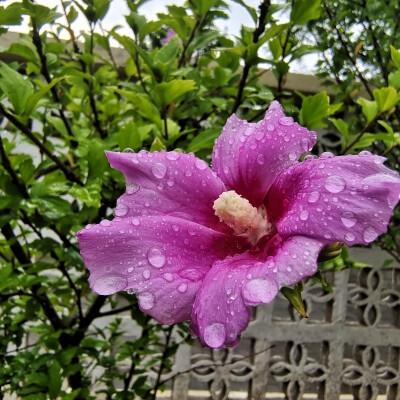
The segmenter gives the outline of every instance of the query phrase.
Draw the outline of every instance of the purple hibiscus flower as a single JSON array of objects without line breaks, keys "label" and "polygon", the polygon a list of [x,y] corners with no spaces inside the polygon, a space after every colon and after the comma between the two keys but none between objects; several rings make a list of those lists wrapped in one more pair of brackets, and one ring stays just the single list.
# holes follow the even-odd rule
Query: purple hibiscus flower
[{"label": "purple hibiscus flower", "polygon": [[98,294],[107,295],[126,290],[136,293],[141,310],[149,314],[161,323],[168,324],[191,320],[191,331],[206,345],[214,348],[237,345],[239,334],[249,325],[250,307],[273,300],[281,287],[291,285],[316,272],[318,255],[322,247],[336,241],[352,245],[369,243],[386,230],[392,211],[399,199],[400,176],[383,165],[384,158],[365,152],[355,155],[335,157],[327,153],[316,159],[310,155],[302,162],[297,161],[302,154],[309,151],[315,143],[316,135],[286,117],[278,102],[273,102],[262,121],[256,124],[240,120],[234,115],[230,117],[215,145],[212,157],[212,169],[203,161],[190,154],[171,152],[107,153],[111,166],[124,174],[127,182],[126,193],[118,199],[114,220],[87,227],[78,233],[83,259],[91,274],[89,280],[92,289]]},{"label": "purple hibiscus flower", "polygon": [[169,43],[172,38],[176,36],[176,32],[171,28],[170,27],[167,31],[166,37],[160,40],[160,43],[163,45],[165,45]]}]

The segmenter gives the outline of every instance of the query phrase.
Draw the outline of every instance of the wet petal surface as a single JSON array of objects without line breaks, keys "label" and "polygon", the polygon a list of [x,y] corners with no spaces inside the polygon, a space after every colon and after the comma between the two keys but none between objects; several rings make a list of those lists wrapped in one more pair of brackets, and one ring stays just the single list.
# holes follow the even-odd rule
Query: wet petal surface
[{"label": "wet petal surface", "polygon": [[303,278],[314,274],[317,269],[317,257],[322,246],[320,242],[304,237],[297,236],[285,239],[277,235],[267,243],[268,245],[263,253],[253,254],[247,253],[230,257],[215,263],[205,278],[197,295],[193,308],[191,329],[194,334],[199,337],[204,345],[215,348],[219,348],[223,346],[232,347],[238,343],[238,337],[247,326],[250,318],[249,306],[255,306],[261,303],[269,303],[275,298],[281,287],[295,284]]},{"label": "wet petal surface", "polygon": [[338,241],[344,242],[349,245],[370,243],[387,230],[387,226],[393,210],[399,200],[400,186],[400,179],[398,174],[390,170],[383,165],[384,158],[365,152],[359,154],[337,157],[326,154],[317,159],[310,159],[294,166],[282,174],[276,181],[268,194],[266,201],[268,216],[276,226],[281,235],[288,236],[296,234],[309,235],[327,243]]},{"label": "wet petal surface", "polygon": [[108,295],[124,290],[129,290],[137,294],[140,308],[162,323],[175,323],[189,319],[195,295],[199,288],[203,279],[215,261],[246,249],[246,244],[239,238],[224,234],[198,224],[173,217],[145,217],[118,218],[112,221],[104,220],[98,225],[93,225],[77,233],[83,259],[90,272],[89,283],[95,292],[102,295]]},{"label": "wet petal surface", "polygon": [[273,182],[279,174],[297,161],[302,154],[309,151],[315,143],[316,139],[315,132],[311,132],[294,122],[292,118],[286,117],[280,104],[274,100],[270,106],[263,120],[256,124],[241,120],[234,115],[230,117],[214,147],[212,159],[213,168],[229,189],[232,189],[249,200],[256,208],[260,205]]},{"label": "wet petal surface", "polygon": [[214,214],[213,203],[226,188],[221,180],[211,170],[205,162],[191,155],[174,152],[156,152],[150,153],[143,151],[138,153],[122,153],[106,152],[107,156],[112,167],[122,172],[126,180],[126,193],[118,199],[115,213],[116,217],[129,217],[147,215],[166,215],[178,217],[199,223],[212,228],[228,232],[229,228],[224,224],[220,223],[218,219]]}]

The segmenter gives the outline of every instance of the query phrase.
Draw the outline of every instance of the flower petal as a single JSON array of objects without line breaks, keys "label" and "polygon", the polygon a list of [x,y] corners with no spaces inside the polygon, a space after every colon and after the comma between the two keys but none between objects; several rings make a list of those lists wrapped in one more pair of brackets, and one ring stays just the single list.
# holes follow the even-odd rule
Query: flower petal
[{"label": "flower petal", "polygon": [[294,166],[280,175],[268,194],[266,201],[268,217],[276,226],[280,234],[286,236],[297,234],[310,236],[318,239],[326,243],[337,241],[344,242],[349,245],[370,243],[387,230],[387,226],[394,208],[399,200],[400,186],[400,178],[398,174],[390,170],[383,165],[384,157],[374,156],[367,152],[363,152],[358,155],[353,155],[334,157],[330,154],[324,154],[318,159],[307,160]]},{"label": "flower petal", "polygon": [[130,290],[138,295],[139,307],[162,323],[174,323],[189,319],[194,298],[203,278],[215,261],[240,251],[245,244],[243,240],[179,218],[155,216],[103,220],[99,225],[92,225],[78,233],[78,238],[85,265],[90,271],[89,283],[95,292],[102,295],[107,295],[126,290]]},{"label": "flower petal", "polygon": [[315,143],[316,139],[315,132],[311,132],[294,122],[292,118],[286,117],[279,103],[275,100],[270,106],[263,120],[255,124],[241,120],[234,115],[230,117],[214,147],[212,161],[213,168],[224,182],[229,190],[234,190],[239,194],[247,198],[257,208],[262,202],[268,190],[278,175],[297,161],[302,154],[309,151]]},{"label": "flower petal", "polygon": [[115,215],[119,217],[128,217],[144,215],[170,215],[193,221],[218,230],[227,231],[226,225],[221,223],[214,214],[213,203],[226,188],[221,180],[211,170],[204,161],[197,158],[192,155],[175,152],[158,152],[150,153],[143,151],[137,153],[124,153],[106,152],[107,156],[112,167],[122,172],[126,180],[126,193],[118,199]]},{"label": "flower petal", "polygon": [[268,242],[268,246],[263,253],[255,254],[246,253],[227,258],[216,262],[206,276],[197,295],[193,306],[191,330],[194,335],[200,337],[202,344],[215,348],[219,348],[223,346],[232,347],[238,343],[238,336],[247,327],[250,317],[249,306],[255,306],[261,303],[269,303],[275,298],[281,287],[294,284],[303,278],[314,274],[317,269],[317,259],[322,243],[306,237],[292,237],[284,239],[277,235]]}]

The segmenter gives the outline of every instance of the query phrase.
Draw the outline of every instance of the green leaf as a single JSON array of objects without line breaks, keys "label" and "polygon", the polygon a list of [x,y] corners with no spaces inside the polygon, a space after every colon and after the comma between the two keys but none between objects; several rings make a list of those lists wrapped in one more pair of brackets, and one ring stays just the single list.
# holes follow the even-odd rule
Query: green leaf
[{"label": "green leaf", "polygon": [[195,153],[201,150],[208,149],[213,149],[215,139],[220,135],[221,129],[220,125],[206,130],[198,134],[189,144],[187,150],[189,152],[193,152]]},{"label": "green leaf", "polygon": [[23,76],[13,69],[6,64],[1,62],[0,67],[0,87],[11,103],[14,109],[14,112],[18,115],[23,115],[28,99],[33,95],[34,89],[32,83],[28,80],[23,78]]},{"label": "green leaf", "polygon": [[349,127],[347,123],[342,119],[328,118],[329,121],[332,122],[337,129],[346,139],[347,141],[349,138]]},{"label": "green leaf", "polygon": [[308,21],[319,18],[321,9],[321,0],[294,0],[294,2],[291,14],[291,21],[296,25],[305,25]]},{"label": "green leaf", "polygon": [[301,282],[291,287],[282,287],[280,291],[287,298],[291,304],[300,314],[303,318],[308,318],[305,308],[304,302],[303,302],[301,294],[303,290],[303,286]]},{"label": "green leaf", "polygon": [[362,98],[358,98],[357,102],[362,108],[362,112],[363,114],[366,118],[368,123],[370,122],[377,116],[378,112],[378,106],[376,101],[372,101]]},{"label": "green leaf", "polygon": [[49,390],[49,394],[51,399],[56,399],[60,392],[62,383],[62,380],[60,372],[60,366],[58,362],[54,361],[48,370],[49,375],[48,384]]},{"label": "green leaf", "polygon": [[89,150],[87,156],[89,170],[88,173],[88,180],[95,179],[102,176],[104,172],[108,167],[108,161],[106,157],[104,152],[106,148],[106,144],[99,139],[91,139],[89,146]]},{"label": "green leaf", "polygon": [[400,53],[396,48],[391,45],[390,44],[391,56],[391,57],[393,61],[397,68],[398,69],[400,69]]},{"label": "green leaf", "polygon": [[53,87],[59,82],[66,78],[65,75],[64,77],[54,78],[50,83],[45,85],[38,91],[37,91],[27,100],[25,108],[25,115],[29,115],[36,109],[38,105],[40,100],[44,97],[44,95],[50,91],[52,87]]},{"label": "green leaf", "polygon": [[389,110],[393,108],[398,102],[400,98],[397,93],[395,89],[392,87],[384,87],[382,88],[373,90],[373,94],[374,98],[378,106],[378,108],[380,112],[384,112]]},{"label": "green leaf", "polygon": [[400,70],[394,73],[390,73],[389,76],[389,85],[397,90],[399,90],[400,86]]},{"label": "green leaf", "polygon": [[154,125],[150,124],[144,125],[137,125],[132,121],[128,121],[123,127],[119,129],[117,138],[119,147],[121,151],[127,148],[130,148],[134,150],[140,150],[143,144],[143,141],[147,139],[151,130],[153,129]]},{"label": "green leaf", "polygon": [[167,65],[172,63],[175,59],[178,53],[180,47],[179,40],[177,37],[173,37],[166,45],[160,48],[154,57],[154,63],[162,64],[166,64]]},{"label": "green leaf", "polygon": [[83,203],[88,207],[92,207],[98,209],[101,204],[101,184],[99,180],[95,180],[83,187],[75,184],[70,191],[71,196],[79,200]]},{"label": "green leaf", "polygon": [[98,20],[102,20],[105,16],[108,11],[110,4],[110,0],[92,0],[95,11],[95,15]]},{"label": "green leaf", "polygon": [[233,0],[234,2],[239,4],[245,8],[248,12],[252,18],[255,24],[257,23],[258,19],[257,10],[252,7],[248,6],[243,0]]},{"label": "green leaf", "polygon": [[165,107],[184,94],[195,89],[196,89],[196,82],[193,80],[172,80],[172,81],[160,83],[155,86],[155,94],[156,92],[161,107]]},{"label": "green leaf", "polygon": [[208,11],[216,4],[218,0],[196,0],[195,5],[196,3],[197,9],[202,17],[205,16]]},{"label": "green leaf", "polygon": [[166,150],[166,146],[165,145],[159,137],[156,137],[153,142],[150,148],[150,152]]},{"label": "green leaf", "polygon": [[324,91],[312,96],[308,96],[303,99],[302,106],[299,116],[300,124],[305,126],[310,129],[314,129],[318,127],[323,127],[325,126],[322,120],[328,115],[329,111],[329,98],[326,92]]},{"label": "green leaf", "polygon": [[51,220],[56,220],[66,216],[71,213],[70,204],[67,200],[60,197],[51,195],[48,195],[36,198],[31,199],[31,202],[36,205],[39,213],[43,216]]},{"label": "green leaf", "polygon": [[22,21],[22,16],[23,10],[19,2],[13,2],[15,3],[11,3],[8,7],[4,8],[3,6],[0,6],[0,25],[7,25],[5,26],[14,25],[19,25]]}]

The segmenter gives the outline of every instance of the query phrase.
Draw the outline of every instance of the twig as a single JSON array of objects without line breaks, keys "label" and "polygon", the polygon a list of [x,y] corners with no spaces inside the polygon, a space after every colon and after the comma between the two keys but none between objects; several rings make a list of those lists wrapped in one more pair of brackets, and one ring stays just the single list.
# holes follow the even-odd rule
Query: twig
[{"label": "twig", "polygon": [[131,310],[133,306],[132,305],[128,305],[126,306],[114,309],[104,312],[99,312],[96,318],[98,318],[113,315],[118,314],[125,311]]},{"label": "twig", "polygon": [[27,137],[45,154],[52,160],[54,161],[59,168],[63,172],[67,179],[80,185],[80,186],[84,186],[83,182],[56,156],[39,140],[37,138],[33,132],[26,126],[16,117],[5,109],[5,107],[0,103],[0,112]]},{"label": "twig", "polygon": [[169,345],[171,338],[172,332],[174,328],[174,325],[172,325],[168,328],[166,337],[164,350],[161,358],[160,365],[160,366],[158,370],[156,382],[153,389],[154,391],[152,398],[152,400],[156,400],[156,397],[158,389],[161,385],[160,384],[161,378],[167,357],[168,355]]},{"label": "twig", "polygon": [[[257,352],[255,352],[251,353],[246,356],[241,357],[235,360],[223,364],[224,366],[228,365],[232,365],[245,359],[251,358],[255,356],[265,352],[273,348],[275,346],[273,345],[270,346]],[[178,376],[189,373],[195,370],[200,367],[193,366],[195,367],[188,368],[187,370],[178,372],[175,374],[160,382],[159,385],[160,386],[164,385],[167,382],[171,380],[176,378]],[[201,366],[202,368],[209,367],[213,367],[218,365],[222,365],[222,363],[220,362],[212,362],[208,364],[202,364]]]},{"label": "twig", "polygon": [[[256,28],[253,32],[253,44],[257,43],[258,40],[262,33],[264,32],[266,24],[266,19],[268,12],[269,8],[271,4],[270,0],[263,0],[259,7],[260,13],[258,24]],[[238,88],[238,91],[231,113],[235,113],[241,104],[243,92],[246,85],[247,78],[251,67],[252,66],[249,60],[246,60],[243,69],[241,77]]]}]

